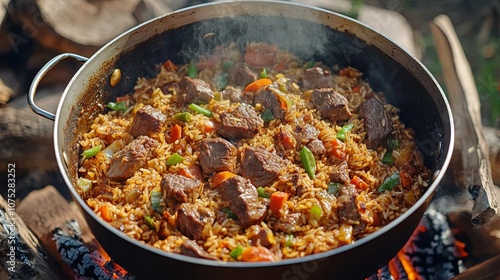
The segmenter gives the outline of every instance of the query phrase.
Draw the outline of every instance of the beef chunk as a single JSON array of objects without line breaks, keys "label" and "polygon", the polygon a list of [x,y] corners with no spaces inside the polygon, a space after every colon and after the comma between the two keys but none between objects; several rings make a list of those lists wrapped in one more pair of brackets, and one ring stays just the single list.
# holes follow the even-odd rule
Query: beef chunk
[{"label": "beef chunk", "polygon": [[146,165],[148,161],[156,156],[155,148],[159,145],[158,141],[147,136],[140,136],[134,140],[112,156],[109,169],[107,173],[107,177],[112,180],[123,181],[131,177],[136,170]]},{"label": "beef chunk", "polygon": [[214,260],[217,260],[217,258],[206,251],[205,250],[202,246],[198,245],[195,241],[191,240],[187,240],[183,242],[183,243],[180,247],[180,253],[183,255],[199,258]]},{"label": "beef chunk", "polygon": [[229,69],[228,76],[228,84],[237,86],[241,86],[244,87],[253,82],[258,79],[257,78],[257,73],[254,72],[250,69],[249,69],[247,65],[243,64],[235,64],[234,66]]},{"label": "beef chunk", "polygon": [[196,179],[189,178],[182,175],[168,173],[163,176],[160,185],[164,190],[167,197],[173,198],[179,202],[183,203],[186,202],[192,202],[199,197],[200,193],[202,192],[203,186],[202,182]]},{"label": "beef chunk", "polygon": [[326,149],[322,141],[318,139],[314,139],[306,145],[311,151],[314,155],[320,156],[325,154],[326,153]]},{"label": "beef chunk", "polygon": [[181,233],[191,239],[198,240],[203,238],[203,233],[205,226],[210,226],[214,220],[212,212],[208,209],[200,205],[188,203],[182,203],[179,207],[177,211],[177,218],[176,223],[177,227]]},{"label": "beef chunk", "polygon": [[253,247],[254,246],[261,246],[269,248],[276,243],[272,232],[269,228],[265,228],[258,225],[253,225],[247,229],[247,235]]},{"label": "beef chunk", "polygon": [[379,100],[375,98],[371,98],[362,103],[359,108],[359,114],[360,118],[364,119],[364,125],[367,136],[365,140],[365,144],[370,148],[374,148],[380,145],[383,139],[389,135],[392,131],[392,123],[391,119],[389,115],[385,110],[383,104]]},{"label": "beef chunk", "polygon": [[349,184],[340,188],[340,194],[337,199],[337,213],[342,223],[349,224],[353,226],[353,235],[356,235],[363,231],[366,226],[366,222],[362,220],[359,211],[358,213],[356,198],[357,192],[354,186]]},{"label": "beef chunk", "polygon": [[277,155],[261,148],[253,148],[247,147],[244,151],[241,161],[242,176],[250,179],[253,184],[257,186],[266,186],[271,184],[276,181],[281,171],[286,165],[284,160]]},{"label": "beef chunk", "polygon": [[348,101],[345,97],[340,94],[336,92],[331,88],[315,89],[311,95],[311,100],[315,108],[320,112],[322,117],[329,119],[333,121],[340,121],[347,120],[351,117],[351,113],[348,107]]},{"label": "beef chunk", "polygon": [[132,123],[130,131],[131,135],[135,138],[142,135],[149,135],[150,133],[159,132],[163,123],[166,119],[165,115],[161,113],[161,111],[149,105],[145,105],[144,107],[137,111]]},{"label": "beef chunk", "polygon": [[200,146],[200,152],[199,159],[202,169],[205,174],[210,174],[214,172],[227,171],[233,171],[236,165],[237,148],[228,141],[221,138],[211,138],[202,140]]},{"label": "beef chunk", "polygon": [[231,140],[253,137],[259,130],[263,125],[263,121],[255,109],[250,105],[243,103],[231,112],[224,112],[219,115],[220,119],[219,125],[217,129],[218,134],[226,139]]},{"label": "beef chunk", "polygon": [[328,71],[324,71],[321,67],[313,67],[306,70],[304,74],[302,82],[302,86],[303,90],[317,89],[322,88],[332,88],[334,84],[333,76]]},{"label": "beef chunk", "polygon": [[264,218],[267,211],[267,207],[259,201],[258,194],[255,186],[247,179],[237,175],[227,179],[223,182],[219,188],[221,194],[221,198],[226,202],[229,203],[229,209],[237,216],[240,223],[244,228],[246,228],[252,225],[260,223]]},{"label": "beef chunk", "polygon": [[331,181],[345,184],[348,184],[350,181],[348,170],[348,165],[346,161],[342,161],[341,163],[337,165],[333,165],[333,169],[331,174],[330,175],[330,179]]},{"label": "beef chunk", "polygon": [[287,102],[285,98],[280,91],[273,87],[274,86],[270,86],[264,88],[257,92],[254,101],[255,104],[261,104],[263,108],[267,109],[271,111],[274,118],[282,120],[284,119],[287,111]]},{"label": "beef chunk", "polygon": [[181,80],[180,86],[179,93],[177,97],[177,105],[186,105],[192,103],[209,103],[214,97],[213,91],[211,89],[209,83],[203,80],[195,78],[191,78],[186,76]]},{"label": "beef chunk", "polygon": [[232,102],[239,102],[249,104],[253,104],[254,97],[254,93],[252,92],[243,92],[241,87],[235,87],[228,85],[222,92],[222,98],[230,100]]},{"label": "beef chunk", "polygon": [[287,233],[291,233],[296,231],[299,230],[301,222],[301,213],[287,213],[272,224],[273,228],[277,231],[279,231]]},{"label": "beef chunk", "polygon": [[319,132],[314,126],[309,124],[306,124],[302,126],[298,125],[294,128],[295,138],[297,141],[299,147],[300,147],[304,144],[306,144],[315,139],[317,139]]}]

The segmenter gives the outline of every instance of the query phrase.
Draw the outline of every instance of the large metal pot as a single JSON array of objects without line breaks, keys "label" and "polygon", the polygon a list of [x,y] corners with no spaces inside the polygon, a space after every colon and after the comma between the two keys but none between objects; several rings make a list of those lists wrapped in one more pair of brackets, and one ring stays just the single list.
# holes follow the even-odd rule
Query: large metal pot
[{"label": "large metal pot", "polygon": [[[401,249],[417,226],[443,176],[451,157],[454,133],[450,109],[443,93],[436,81],[420,62],[387,38],[359,22],[329,11],[297,4],[255,1],[241,1],[207,4],[185,9],[151,20],[124,33],[105,46],[89,59],[72,54],[63,54],[50,61],[35,77],[29,95],[29,103],[37,114],[55,120],[54,141],[57,162],[66,184],[98,241],[114,260],[135,275],[150,279],[166,278],[173,279],[213,278],[218,279],[361,279],[373,273],[391,259]],[[138,77],[155,75],[154,66],[169,58],[176,63],[186,62],[197,55],[207,53],[216,45],[224,44],[233,41],[241,46],[250,41],[264,41],[278,45],[305,59],[321,60],[328,65],[352,66],[360,69],[374,90],[384,92],[387,101],[401,109],[400,117],[406,125],[414,129],[416,140],[425,158],[425,163],[434,173],[431,183],[422,198],[403,215],[377,232],[348,245],[326,252],[295,259],[264,263],[220,262],[194,258],[162,251],[133,240],[98,217],[94,213],[78,195],[75,189],[77,175],[78,151],[78,135],[89,128],[90,122],[102,109],[100,105],[131,91]],[[36,106],[34,99],[37,85],[46,72],[60,61],[69,58],[85,62],[66,87],[55,115]],[[109,87],[109,76],[116,67],[122,70],[122,79],[116,87]]]}]

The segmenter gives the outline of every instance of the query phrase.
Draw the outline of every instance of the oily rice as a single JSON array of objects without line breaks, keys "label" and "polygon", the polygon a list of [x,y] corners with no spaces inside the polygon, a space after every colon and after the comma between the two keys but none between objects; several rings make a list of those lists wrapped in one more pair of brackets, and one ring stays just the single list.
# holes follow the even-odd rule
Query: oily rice
[{"label": "oily rice", "polygon": [[[307,65],[286,51],[261,43],[251,43],[246,50],[271,49],[275,58],[274,64],[267,68],[267,77],[286,99],[286,114],[283,120],[277,119],[268,120],[253,137],[231,142],[236,146],[238,162],[233,173],[241,175],[241,155],[246,147],[260,147],[281,157],[286,163],[277,180],[263,188],[268,195],[278,192],[286,192],[290,195],[277,214],[268,209],[265,218],[255,226],[266,231],[271,244],[264,250],[275,260],[300,257],[330,250],[355,241],[376,231],[402,214],[417,201],[425,190],[429,176],[413,139],[413,131],[399,120],[397,107],[385,103],[383,94],[374,92],[357,69],[346,68],[335,71],[318,61],[312,66],[322,68],[333,80],[333,89],[347,99],[351,117],[345,121],[333,121],[323,118],[310,101],[311,90],[302,90],[301,85]],[[102,148],[97,154],[82,158],[79,168],[78,192],[96,214],[130,237],[165,251],[179,253],[181,245],[188,239],[177,227],[176,221],[179,202],[167,195],[160,185],[163,175],[169,173],[190,176],[193,169],[200,169],[200,140],[220,137],[211,126],[220,124],[220,113],[233,111],[240,103],[230,101],[221,94],[224,87],[216,79],[227,76],[226,63],[246,63],[244,54],[231,45],[219,50],[218,62],[210,64],[198,62],[199,70],[197,77],[209,82],[216,98],[201,106],[214,113],[211,117],[195,113],[185,106],[179,106],[176,101],[181,91],[179,84],[188,71],[189,65],[174,65],[170,62],[158,66],[158,75],[151,79],[139,78],[133,92],[119,99],[128,106],[125,110],[106,110],[95,118],[88,132],[80,136],[79,143],[83,152],[101,144]],[[211,224],[205,225],[197,242],[209,254],[222,261],[244,261],[249,259],[234,254],[236,248],[245,249],[261,245],[251,242],[252,231],[243,227],[235,217],[227,213],[228,203],[222,199],[218,190],[211,187],[212,173],[202,177],[203,190],[193,203],[202,206],[216,216]],[[155,151],[156,156],[137,169],[130,178],[120,182],[110,180],[107,175],[113,155],[135,139],[130,133],[130,127],[137,112],[147,104],[159,110],[167,117],[159,131],[150,133],[149,137],[158,141]],[[374,148],[367,148],[366,141],[365,120],[359,116],[359,106],[369,98],[377,98],[384,103],[384,110],[392,120],[392,132],[386,139],[397,140],[397,147],[389,147],[385,142]],[[287,143],[277,140],[282,132],[293,132],[296,125],[313,125],[318,131],[317,139],[324,145],[326,153],[315,155],[316,173],[312,179],[304,169],[300,152],[303,145],[293,138]],[[355,189],[355,203],[360,219],[365,226],[357,233],[354,229],[361,221],[341,219],[338,202],[346,183],[340,184],[340,191],[333,190],[330,175],[343,160],[347,163],[350,183]],[[399,181],[390,190],[378,191],[379,186],[396,172],[400,172]],[[339,140],[337,134],[347,124],[353,125],[341,144],[341,154],[335,154]],[[181,126],[181,138],[170,142],[170,133],[175,125]],[[182,156],[181,162],[169,166],[166,161],[175,152]],[[286,222],[286,217],[294,217],[292,228],[285,230],[277,224]],[[190,111],[191,120],[179,121],[176,114]],[[151,198],[155,192],[162,194],[154,210]],[[270,205],[270,198],[259,196],[260,203]],[[261,104],[252,104],[261,115],[265,111]],[[384,162],[383,158],[390,152],[393,161]],[[286,179],[293,173],[294,179]]]}]

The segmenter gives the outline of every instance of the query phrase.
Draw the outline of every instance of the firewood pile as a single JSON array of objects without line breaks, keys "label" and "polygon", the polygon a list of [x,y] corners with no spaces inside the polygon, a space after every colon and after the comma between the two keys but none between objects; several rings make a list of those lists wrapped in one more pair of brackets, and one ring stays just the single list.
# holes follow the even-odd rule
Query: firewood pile
[{"label": "firewood pile", "polygon": [[[106,43],[125,31],[143,22],[182,7],[207,1],[168,0],[0,0],[0,185],[0,261],[0,279],[8,279],[9,275],[17,279],[69,279],[77,277],[93,279],[85,269],[103,272],[98,276],[104,279],[131,278],[119,265],[113,263],[94,238],[69,195],[59,174],[53,148],[53,122],[35,115],[27,105],[26,96],[33,77],[50,59],[61,53],[70,52],[89,57]],[[463,260],[468,268],[483,264],[483,269],[498,266],[500,247],[499,219],[497,214],[489,223],[479,226],[470,224],[471,212],[458,210],[449,213],[448,218],[455,236],[465,244],[469,256]],[[67,60],[57,65],[42,80],[37,95],[37,105],[49,111],[54,112],[64,88],[81,64]],[[482,130],[490,164],[493,183],[500,186],[500,131],[486,127]],[[453,162],[445,185],[464,184],[462,161]],[[66,249],[79,248],[87,261],[83,271],[76,271],[83,268],[80,264],[71,265],[72,259],[65,259]],[[15,192],[10,191],[8,182],[15,177]],[[9,254],[14,251],[17,255],[13,260]],[[16,274],[12,274],[11,267],[15,267]]]}]

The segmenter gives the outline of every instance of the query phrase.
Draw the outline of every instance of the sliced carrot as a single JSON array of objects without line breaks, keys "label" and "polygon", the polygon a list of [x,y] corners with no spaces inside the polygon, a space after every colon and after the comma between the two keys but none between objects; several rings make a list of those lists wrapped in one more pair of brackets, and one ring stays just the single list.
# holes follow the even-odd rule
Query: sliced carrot
[{"label": "sliced carrot", "polygon": [[207,120],[206,122],[205,120],[204,127],[204,132],[208,133],[209,132],[214,131],[216,128],[215,123],[213,121]]},{"label": "sliced carrot", "polygon": [[244,92],[254,92],[254,93],[263,88],[273,83],[272,82],[270,79],[266,78],[261,78],[249,84],[245,87]]},{"label": "sliced carrot", "polygon": [[336,157],[341,159],[345,159],[346,157],[346,150],[345,152],[346,146],[347,145],[340,140],[336,138],[334,138],[331,143],[332,143],[332,155]]},{"label": "sliced carrot", "polygon": [[103,204],[103,205],[98,208],[100,209],[98,209],[101,214],[101,216],[104,220],[108,222],[112,221],[112,213],[107,204]]},{"label": "sliced carrot", "polygon": [[285,204],[289,197],[289,194],[284,192],[279,191],[273,192],[270,197],[270,202],[269,207],[271,211],[275,216],[279,216],[281,210]]},{"label": "sliced carrot", "polygon": [[189,167],[180,169],[179,173],[184,176],[190,178],[195,178],[201,180],[203,179],[203,175],[199,166],[194,164],[190,166]]},{"label": "sliced carrot", "polygon": [[359,86],[355,86],[352,88],[352,92],[355,93],[359,93],[360,89],[360,87]]},{"label": "sliced carrot", "polygon": [[258,246],[256,247],[252,246],[245,249],[244,249],[241,255],[241,260],[247,262],[257,262],[270,261],[274,261],[274,254],[268,249],[262,246]]},{"label": "sliced carrot", "polygon": [[365,190],[367,189],[369,185],[356,175],[355,174],[351,180],[351,184],[355,185],[357,189]]},{"label": "sliced carrot", "polygon": [[226,180],[234,176],[236,176],[237,175],[229,171],[221,171],[212,176],[211,185],[212,188],[217,188]]},{"label": "sliced carrot", "polygon": [[167,71],[172,72],[176,72],[177,70],[177,68],[175,64],[169,59],[168,60],[164,62],[163,66]]},{"label": "sliced carrot", "polygon": [[404,171],[400,171],[400,175],[401,183],[404,188],[408,188],[411,187],[412,183],[412,179],[410,175],[406,172]]},{"label": "sliced carrot", "polygon": [[281,109],[286,110],[288,109],[288,102],[285,97],[279,94],[276,94],[277,97],[279,101]]},{"label": "sliced carrot", "polygon": [[181,139],[182,133],[182,127],[177,124],[175,124],[172,128],[169,134],[171,143],[175,142],[177,140]]},{"label": "sliced carrot", "polygon": [[126,102],[130,100],[130,96],[128,95],[124,95],[126,96],[120,96],[116,98],[116,101],[119,102]]}]

